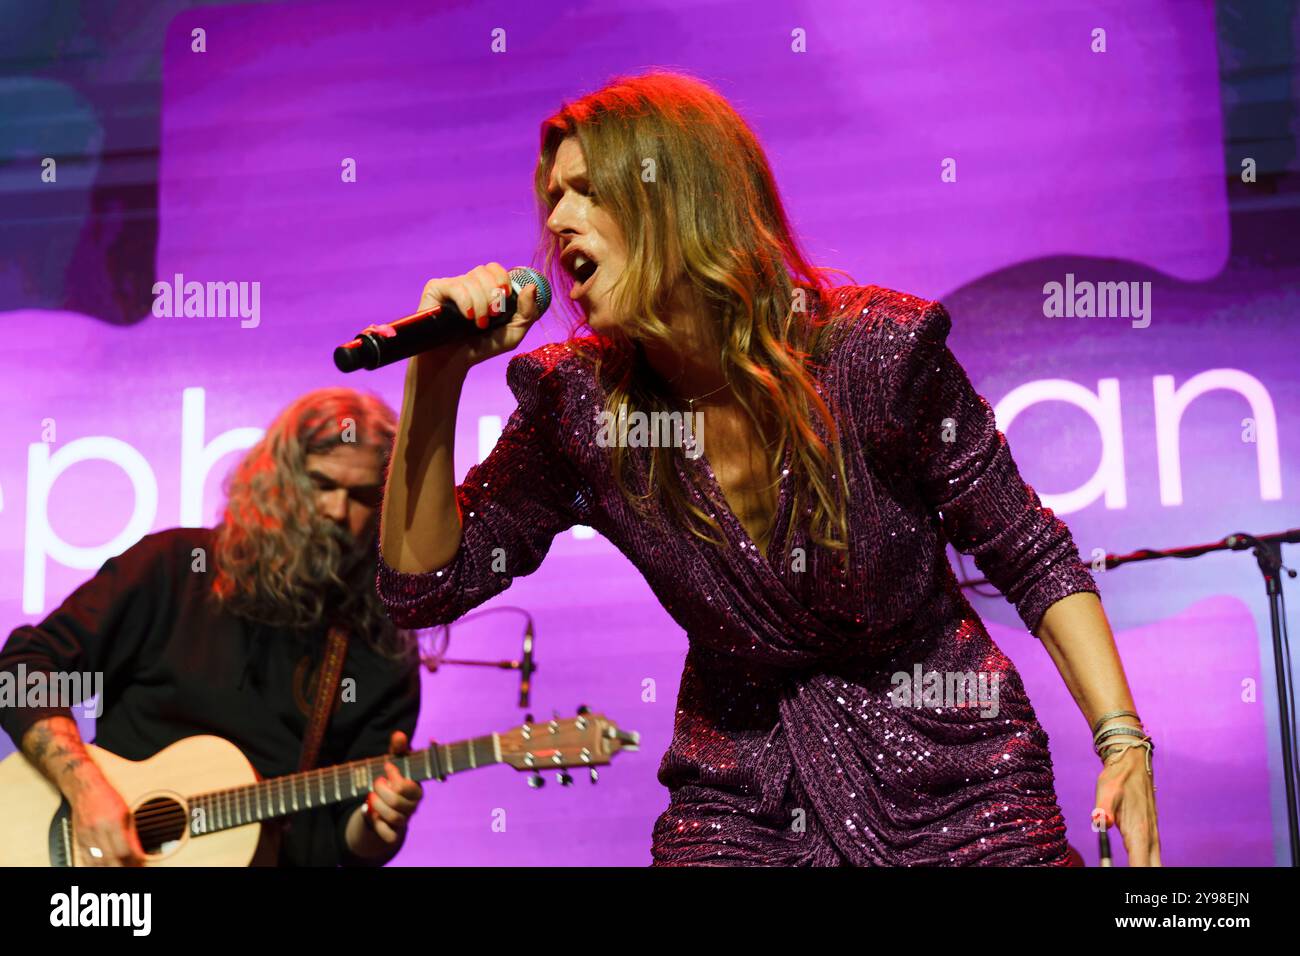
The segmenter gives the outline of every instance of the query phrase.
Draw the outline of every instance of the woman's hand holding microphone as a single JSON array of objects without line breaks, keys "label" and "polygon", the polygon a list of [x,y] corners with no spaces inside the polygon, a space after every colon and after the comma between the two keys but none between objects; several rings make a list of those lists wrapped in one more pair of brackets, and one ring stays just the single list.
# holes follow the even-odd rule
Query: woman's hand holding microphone
[{"label": "woman's hand holding microphone", "polygon": [[545,308],[538,305],[539,288],[526,283],[516,297],[516,311],[505,323],[489,329],[490,320],[503,314],[511,291],[510,274],[497,262],[476,267],[464,275],[429,280],[422,293],[418,310],[441,309],[451,302],[464,318],[482,330],[454,338],[415,355],[408,364],[402,411],[387,480],[381,527],[381,547],[385,561],[401,572],[426,572],[446,566],[455,556],[460,544],[461,523],[455,491],[453,458],[456,414],[465,377],[470,367],[516,348]]},{"label": "woman's hand holding microphone", "polygon": [[[419,310],[441,308],[444,303],[452,302],[467,321],[486,331],[490,319],[506,310],[511,287],[507,270],[497,262],[476,267],[464,275],[428,280],[421,295]],[[517,310],[505,325],[437,347],[416,357],[416,362],[442,370],[450,363],[465,371],[474,365],[516,348],[539,316],[537,287],[529,283],[517,295]]]}]

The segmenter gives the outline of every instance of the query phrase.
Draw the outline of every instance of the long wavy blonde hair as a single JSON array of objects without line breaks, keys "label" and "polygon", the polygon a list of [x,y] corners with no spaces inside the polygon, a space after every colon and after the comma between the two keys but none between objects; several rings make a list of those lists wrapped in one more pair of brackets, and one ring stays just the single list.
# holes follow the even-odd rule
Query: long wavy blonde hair
[{"label": "long wavy blonde hair", "polygon": [[384,473],[390,459],[396,426],[396,414],[381,398],[340,387],[310,391],[284,409],[225,481],[227,500],[223,520],[216,530],[213,596],[233,613],[259,624],[290,629],[314,629],[324,625],[341,624],[385,654],[398,657],[409,651],[412,636],[393,627],[379,600],[374,585],[377,561],[373,542],[379,508],[361,541],[316,513],[316,490],[306,469],[306,456],[326,454],[345,443],[376,450]]},{"label": "long wavy blonde hair", "polygon": [[[582,148],[593,192],[623,230],[629,261],[613,292],[620,325],[607,339],[616,349],[587,349],[571,334],[569,347],[611,371],[607,411],[671,411],[670,399],[637,343],[674,343],[673,331],[665,321],[675,283],[684,278],[708,308],[708,327],[718,345],[722,371],[765,444],[776,482],[789,445],[795,492],[792,515],[799,516],[811,501],[810,540],[843,553],[847,550],[846,476],[835,418],[809,372],[832,323],[813,304],[826,301],[836,270],[811,266],[793,234],[766,156],[754,133],[725,98],[703,81],[676,71],[656,70],[622,78],[561,108],[542,123],[540,153],[534,183],[542,220],[540,255],[558,299],[566,302],[573,280],[558,262],[563,244],[545,226],[554,205],[546,190],[560,142],[573,135]],[[726,544],[716,520],[692,500],[673,466],[674,448],[654,447],[648,473],[637,489],[625,447],[611,447],[615,479],[623,496],[645,515],[653,498],[695,535],[721,546]],[[575,334],[585,322],[575,310]],[[796,522],[787,523],[784,547]]]}]

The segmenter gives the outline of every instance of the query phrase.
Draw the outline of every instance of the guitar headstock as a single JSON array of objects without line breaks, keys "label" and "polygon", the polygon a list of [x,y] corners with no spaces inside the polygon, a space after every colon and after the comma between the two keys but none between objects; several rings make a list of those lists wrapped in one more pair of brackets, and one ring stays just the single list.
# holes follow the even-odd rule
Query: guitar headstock
[{"label": "guitar headstock", "polygon": [[517,770],[531,772],[530,786],[541,786],[540,771],[549,770],[560,771],[559,781],[563,784],[571,783],[571,777],[562,771],[574,768],[590,768],[593,783],[597,778],[595,767],[610,763],[612,756],[622,750],[636,751],[639,747],[639,736],[636,732],[622,730],[602,714],[593,714],[585,707],[579,707],[577,716],[534,722],[530,714],[524,724],[498,735],[502,760]]}]

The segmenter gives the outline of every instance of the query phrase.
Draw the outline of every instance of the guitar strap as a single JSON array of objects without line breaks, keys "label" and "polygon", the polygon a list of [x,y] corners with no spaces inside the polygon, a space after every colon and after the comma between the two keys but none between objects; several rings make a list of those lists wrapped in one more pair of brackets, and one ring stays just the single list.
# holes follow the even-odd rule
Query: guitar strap
[{"label": "guitar strap", "polygon": [[320,670],[318,689],[304,737],[299,766],[300,771],[311,769],[316,762],[330,716],[333,712],[348,642],[346,630],[334,625],[329,629],[324,658]]}]

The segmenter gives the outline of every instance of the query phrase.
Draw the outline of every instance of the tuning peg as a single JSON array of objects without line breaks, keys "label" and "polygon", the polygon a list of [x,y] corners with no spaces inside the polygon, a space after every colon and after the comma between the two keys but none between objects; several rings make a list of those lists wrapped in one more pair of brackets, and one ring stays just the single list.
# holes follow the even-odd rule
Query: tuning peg
[{"label": "tuning peg", "polygon": [[585,715],[591,711],[586,704],[578,706],[576,713],[580,716]]},{"label": "tuning peg", "polygon": [[545,783],[544,778],[538,773],[534,772],[527,777],[528,786],[533,789],[539,789],[543,787]]},{"label": "tuning peg", "polygon": [[589,770],[590,778],[590,782],[593,784],[597,783],[599,779],[599,776],[596,768],[592,767]]},{"label": "tuning peg", "polygon": [[569,773],[565,771],[561,771],[557,773],[557,782],[561,785],[567,787],[572,785],[573,779]]}]

